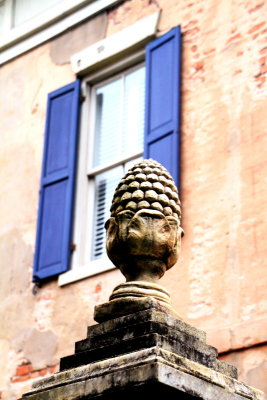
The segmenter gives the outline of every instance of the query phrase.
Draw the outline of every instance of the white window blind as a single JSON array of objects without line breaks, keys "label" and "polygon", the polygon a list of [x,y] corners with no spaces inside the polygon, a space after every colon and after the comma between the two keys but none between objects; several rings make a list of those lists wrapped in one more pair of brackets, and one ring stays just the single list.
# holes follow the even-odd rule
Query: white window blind
[{"label": "white window blind", "polygon": [[111,204],[112,198],[116,187],[123,174],[123,170],[122,165],[118,167],[111,170],[96,176],[95,189],[95,209],[94,218],[93,241],[93,259],[97,259],[104,255],[105,249],[105,234],[104,225],[106,221],[110,215],[109,208]]},{"label": "white window blind", "polygon": [[[95,138],[94,157],[93,168],[109,165],[112,165],[109,169],[101,173],[96,172],[93,178],[95,183],[95,194],[94,217],[92,231],[92,240],[93,238],[91,257],[94,260],[102,257],[105,252],[105,232],[104,225],[110,214],[110,207],[115,188],[128,166],[127,161],[134,156],[143,152],[144,121],[145,71],[144,66],[124,74],[108,83],[97,87],[95,90],[96,104],[95,113]],[[112,164],[117,164],[119,160],[120,166],[113,167]]]},{"label": "white window blind", "polygon": [[127,157],[143,150],[144,102],[144,68],[140,68],[109,83],[101,87],[96,90],[96,119],[95,142],[95,155],[94,166],[100,166],[104,164],[108,164]]},{"label": "white window blind", "polygon": [[112,82],[98,89],[96,93],[96,120],[95,143],[96,144],[95,151],[95,159],[94,166],[100,166],[104,164],[108,164],[116,161],[120,155],[121,138],[122,132],[121,126],[122,108],[122,97],[121,92],[122,86],[121,79]]}]

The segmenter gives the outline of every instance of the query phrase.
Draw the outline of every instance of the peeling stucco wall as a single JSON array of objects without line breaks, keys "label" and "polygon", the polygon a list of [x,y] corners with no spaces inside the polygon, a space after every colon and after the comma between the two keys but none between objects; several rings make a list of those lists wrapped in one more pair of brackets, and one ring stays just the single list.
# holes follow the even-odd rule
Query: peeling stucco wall
[{"label": "peeling stucco wall", "polygon": [[245,350],[229,352],[221,357],[224,361],[234,364],[237,366],[239,373],[239,379],[246,382],[249,385],[256,387],[261,390],[267,393],[267,348],[266,344],[261,346],[254,346],[249,349]]},{"label": "peeling stucco wall", "polygon": [[266,375],[267,309],[266,290],[267,284],[266,263],[267,209],[266,205],[267,147],[266,117],[267,95],[266,77],[267,43],[266,2],[250,0],[245,2],[201,0],[179,2],[172,0],[132,0],[127,1],[15,59],[2,66],[0,72],[0,99],[1,129],[0,164],[0,347],[1,351],[0,366],[0,399],[13,399],[29,389],[32,380],[56,370],[59,358],[73,352],[74,342],[85,337],[87,325],[93,324],[93,309],[96,304],[106,301],[114,286],[123,280],[118,271],[111,271],[59,288],[56,279],[44,285],[33,295],[31,283],[40,172],[41,166],[47,93],[75,80],[69,62],[70,55],[160,9],[159,35],[181,23],[183,35],[181,154],[181,197],[183,209],[183,226],[185,231],[181,260],[160,282],[170,290],[174,306],[186,321],[208,332],[209,343],[218,347],[226,359],[239,367],[241,380],[267,391],[262,381]]}]

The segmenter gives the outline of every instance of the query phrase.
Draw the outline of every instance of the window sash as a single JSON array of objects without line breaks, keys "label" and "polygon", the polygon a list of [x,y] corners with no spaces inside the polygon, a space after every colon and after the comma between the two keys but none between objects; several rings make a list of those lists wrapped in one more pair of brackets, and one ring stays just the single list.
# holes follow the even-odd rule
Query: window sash
[{"label": "window sash", "polygon": [[39,14],[49,10],[55,6],[63,0],[47,0],[44,2],[33,0],[13,0],[13,9],[12,28],[20,25],[24,23],[33,18],[37,17]]},{"label": "window sash", "polygon": [[93,152],[93,135],[89,136],[87,132],[92,132],[93,126],[93,122],[92,117],[94,109],[94,105],[92,87],[96,86],[109,80],[111,76],[120,75],[120,71],[134,68],[144,66],[144,50],[138,50],[128,56],[89,74],[83,81],[81,88],[81,92],[85,100],[81,105],[81,129],[79,143],[79,152],[77,173],[74,220],[73,243],[77,245],[76,249],[72,254],[70,270],[65,273],[60,275],[58,281],[59,286],[63,286],[69,283],[116,268],[105,254],[102,259],[95,260],[91,260],[92,240],[91,220],[94,212],[94,186],[92,177],[99,173],[121,164],[124,162],[126,172],[134,163],[142,159],[142,152],[130,156],[124,159],[117,160],[114,164],[103,165],[94,169],[88,160],[92,160]]},{"label": "window sash", "polygon": [[[90,122],[88,128],[90,133],[89,136],[89,144],[87,166],[87,175],[91,177],[110,168],[114,167],[139,156],[143,151],[143,143],[137,151],[132,151],[127,153],[123,152],[115,159],[98,165],[94,165],[95,155],[94,151],[97,145],[95,132],[96,128],[96,122],[95,118],[97,105],[96,102],[96,93],[99,88],[109,84],[114,81],[118,79],[122,79],[126,76],[128,76],[132,73],[143,68],[144,68],[144,63],[141,63],[136,66],[130,68],[123,72],[113,76],[91,87],[88,83],[87,88],[87,92],[89,92],[90,103],[89,116]],[[143,114],[144,112],[144,104],[145,96],[143,99]],[[123,126],[121,125],[120,129],[123,130]],[[143,133],[144,131],[144,122],[143,124]],[[122,136],[123,131],[120,135]],[[144,92],[146,90],[143,88]],[[145,72],[143,69],[143,73]]]},{"label": "window sash", "polygon": [[[123,150],[125,143],[121,144],[122,151],[119,152],[119,158],[115,158],[116,161],[113,161],[94,166],[95,160],[92,158],[96,155],[92,153],[88,161],[89,165],[89,169],[87,173],[88,178],[91,182],[89,191],[93,192],[88,200],[94,203],[94,207],[93,212],[94,220],[90,222],[91,239],[89,255],[89,261],[101,258],[105,255],[105,232],[103,228],[104,223],[109,217],[109,210],[114,192],[115,188],[117,184],[128,168],[129,164],[137,161],[143,155],[143,147],[140,142],[140,151],[133,152],[131,155]],[[144,86],[145,78],[143,65],[138,65],[97,85],[91,89],[91,110],[90,117],[92,121],[91,126],[90,136],[93,143],[89,147],[95,150],[99,144],[96,137],[99,133],[96,128],[99,121],[97,119],[97,93],[103,90],[114,82],[116,90],[120,90],[121,98],[117,99],[120,110],[120,120],[115,129],[121,129],[116,138],[117,141],[123,140],[126,136],[126,149],[127,147],[127,140],[131,140],[132,132],[125,136],[127,125],[125,121],[129,112],[129,105],[125,100],[131,100],[127,95],[127,84],[131,78],[135,79],[137,77],[140,81],[141,85],[137,88],[138,92],[136,96],[132,96],[132,103],[137,103],[136,97],[140,97],[140,93],[143,92],[143,97],[137,105],[136,112],[132,115],[141,115],[139,123],[142,127],[142,131],[139,140],[143,140],[144,126]],[[105,199],[104,191],[100,193],[101,199],[98,197],[99,183],[100,179],[106,180],[105,186],[107,190]],[[114,179],[114,173],[117,176],[115,182],[110,182],[110,178]],[[109,144],[104,146],[104,150],[108,150]],[[108,140],[104,133],[103,140]],[[99,153],[102,149],[98,147]],[[134,120],[139,120],[135,116]],[[139,70],[142,75],[144,76],[139,75]],[[131,83],[134,85],[134,79]],[[132,86],[134,91],[135,86]]]}]

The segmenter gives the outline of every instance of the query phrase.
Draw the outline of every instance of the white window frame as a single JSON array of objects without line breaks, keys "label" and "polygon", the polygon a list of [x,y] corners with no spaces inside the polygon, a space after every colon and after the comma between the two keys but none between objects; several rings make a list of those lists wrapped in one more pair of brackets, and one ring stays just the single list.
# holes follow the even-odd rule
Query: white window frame
[{"label": "white window frame", "polygon": [[[94,91],[89,89],[95,82],[95,80],[106,83],[107,74],[113,73],[113,78],[107,79],[110,81],[119,75],[117,69],[122,69],[127,72],[143,65],[144,61],[144,51],[141,51],[112,66],[86,78],[82,84],[82,90],[85,100],[81,107],[81,131],[79,147],[80,150],[78,162],[76,196],[76,202],[74,221],[74,243],[78,245],[73,253],[71,269],[65,273],[59,276],[58,283],[60,286],[115,268],[106,255],[99,259],[90,261],[93,240],[92,233],[92,221],[95,203],[95,186],[92,178],[88,183],[88,178],[117,166],[128,163],[132,160],[142,156],[142,152],[134,154],[127,158],[119,159],[115,162],[92,168],[90,164],[93,158],[94,144],[94,121],[95,101]],[[129,69],[129,63],[134,65]]]},{"label": "white window frame", "polygon": [[[84,100],[81,106],[81,113],[79,147],[79,153],[77,171],[74,224],[73,242],[77,246],[72,255],[71,269],[58,277],[58,285],[62,286],[115,268],[107,256],[97,260],[90,261],[89,249],[92,244],[92,232],[88,225],[92,226],[92,218],[94,210],[94,182],[88,183],[88,172],[91,174],[103,172],[122,163],[122,160],[118,160],[114,163],[101,166],[102,167],[91,168],[89,159],[92,160],[93,143],[94,133],[93,119],[89,113],[94,113],[95,108],[92,93],[88,88],[103,82],[107,79],[114,77],[120,73],[143,64],[145,57],[145,45],[156,33],[157,25],[159,17],[159,13],[155,13],[134,24],[134,28],[138,34],[138,38],[140,38],[140,26],[144,26],[142,44],[138,50],[129,49],[128,55],[123,52],[119,51],[123,56],[117,57],[116,61],[106,62],[109,57],[113,61],[114,51],[111,55],[108,47],[117,48],[121,46],[121,38],[128,34],[133,35],[133,31],[132,27],[125,29],[114,36],[114,44],[112,37],[91,46],[83,52],[73,56],[74,60],[81,59],[84,70],[79,69],[79,73],[83,74],[88,71],[88,65],[91,71],[83,80],[81,89]],[[87,55],[95,51],[98,47],[103,45],[107,52],[107,58],[103,57],[103,54],[95,57],[93,63],[91,58],[88,59]],[[130,161],[141,156],[142,152],[123,159],[123,163],[132,162]],[[100,56],[102,64],[98,62]],[[97,69],[93,68],[97,64]],[[150,27],[148,21],[150,21]]]},{"label": "white window frame", "polygon": [[77,24],[101,11],[110,7],[122,0],[64,0],[43,12],[21,24],[16,27],[12,27],[12,20],[14,0],[5,0],[5,8],[3,28],[3,32],[0,36],[0,65],[35,47],[57,35],[67,30]]}]

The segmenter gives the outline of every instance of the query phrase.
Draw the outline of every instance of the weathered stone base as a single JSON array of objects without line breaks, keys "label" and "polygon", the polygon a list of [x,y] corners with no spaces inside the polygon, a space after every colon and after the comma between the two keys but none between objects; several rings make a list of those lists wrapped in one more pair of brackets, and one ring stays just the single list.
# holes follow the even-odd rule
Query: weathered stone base
[{"label": "weathered stone base", "polygon": [[236,368],[217,359],[217,350],[205,342],[205,333],[163,311],[162,305],[157,302],[143,299],[135,304],[136,312],[103,322],[88,328],[87,338],[75,344],[75,354],[61,359],[60,372],[42,380],[34,384],[32,390],[23,396],[24,400],[74,400],[101,398],[101,400],[135,399],[143,400],[155,397],[164,396],[169,399],[238,400],[246,399],[263,400],[263,394],[259,391],[249,387],[238,381]]},{"label": "weathered stone base", "polygon": [[106,400],[128,398],[136,398],[137,392],[140,400],[145,399],[148,392],[150,397],[160,393],[168,395],[168,399],[193,399],[198,398],[206,400],[232,400],[245,399],[262,400],[263,396],[261,392],[247,386],[236,380],[190,360],[157,347],[151,348],[120,356],[61,372],[34,384],[32,391],[25,395],[22,399],[37,400],[89,399],[98,396]]}]

